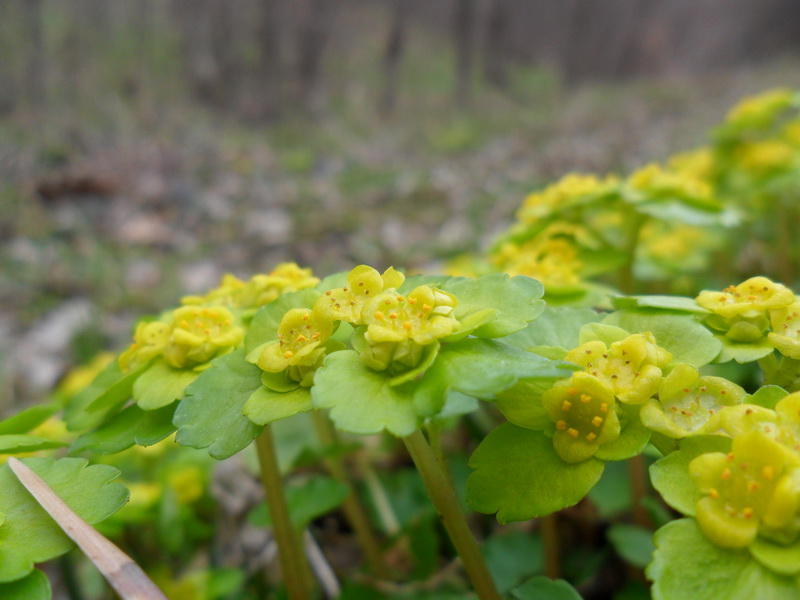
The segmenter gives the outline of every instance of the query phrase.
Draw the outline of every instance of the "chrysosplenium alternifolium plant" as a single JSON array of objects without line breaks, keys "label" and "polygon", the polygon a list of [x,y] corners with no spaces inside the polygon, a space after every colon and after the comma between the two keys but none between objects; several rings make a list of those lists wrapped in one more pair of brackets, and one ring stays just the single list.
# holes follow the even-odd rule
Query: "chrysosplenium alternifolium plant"
[{"label": "chrysosplenium alternifolium plant", "polygon": [[[294,600],[314,596],[299,537],[311,517],[298,519],[287,502],[276,460],[272,427],[303,412],[312,415],[321,459],[331,476],[329,509],[341,505],[374,576],[387,577],[381,549],[341,456],[349,450],[336,436],[388,433],[404,442],[480,599],[501,597],[459,507],[438,437],[443,425],[480,409],[483,422],[506,419],[478,442],[466,487],[467,505],[504,523],[542,517],[578,503],[592,491],[610,464],[647,454],[658,458],[650,468],[651,484],[682,518],[661,524],[647,571],[656,600],[794,598],[800,596],[800,302],[790,287],[756,276],[725,289],[697,292],[685,275],[703,270],[729,238],[723,230],[740,225],[742,214],[756,210],[777,231],[792,219],[791,184],[800,164],[800,126],[793,92],[780,91],[747,101],[730,113],[709,147],[674,157],[666,166],[650,164],[626,177],[570,175],[525,199],[516,224],[492,247],[485,263],[468,267],[480,277],[406,276],[391,267],[381,273],[365,264],[321,280],[291,262],[245,281],[229,275],[207,294],[183,298],[181,305],[136,325],[132,344],[83,391],[67,401],[33,407],[0,423],[0,453],[56,452],[65,445],[40,427],[60,411],[77,438],[67,450],[72,454],[115,454],[135,445],[150,446],[174,434],[177,444],[202,449],[219,461],[255,444],[288,594]],[[33,565],[64,553],[71,545],[4,466],[0,468],[0,596],[23,592],[26,598],[47,598],[46,582]],[[127,494],[110,465],[88,465],[82,457],[24,459],[89,522],[101,521],[123,506]],[[631,295],[637,280],[674,279],[691,297],[619,295],[601,279],[616,271],[618,288]],[[510,592],[517,599],[544,593],[544,582],[533,580]],[[779,263],[790,266],[794,251],[783,243]],[[42,531],[33,544],[25,532]]]}]

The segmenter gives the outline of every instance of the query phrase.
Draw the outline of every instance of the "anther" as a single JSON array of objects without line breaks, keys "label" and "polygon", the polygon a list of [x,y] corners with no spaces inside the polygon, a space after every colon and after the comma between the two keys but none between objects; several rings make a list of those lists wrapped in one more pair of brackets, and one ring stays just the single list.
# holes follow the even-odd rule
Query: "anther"
[{"label": "anther", "polygon": [[303,334],[299,334],[301,335],[298,335],[296,341],[299,342],[303,342],[308,341],[308,337],[307,339]]},{"label": "anther", "polygon": [[381,311],[376,311],[374,314],[375,319],[379,320],[383,320],[385,316]]},{"label": "anther", "polygon": [[721,478],[724,480],[728,480],[731,476],[731,472],[729,468],[724,468],[721,474]]},{"label": "anther", "polygon": [[284,352],[283,357],[285,359],[289,359],[293,357],[294,355],[294,353],[292,351],[288,350]]},{"label": "anther", "polygon": [[606,403],[601,403],[599,408],[600,412],[606,413],[607,411],[608,413],[608,404]]},{"label": "anther", "polygon": [[578,389],[574,387],[571,387],[567,389],[568,393],[568,394],[573,396],[578,394]]},{"label": "anther", "polygon": [[748,491],[753,492],[759,489],[762,486],[756,481],[750,481],[747,483],[747,487]]},{"label": "anther", "polygon": [[599,416],[595,416],[592,420],[592,425],[593,423],[594,427],[599,428],[602,424],[604,419],[603,418]]},{"label": "anther", "polygon": [[726,455],[726,461],[728,462],[732,462],[735,458],[735,457],[734,453],[731,452]]},{"label": "anther", "polygon": [[719,495],[718,491],[714,488],[710,488],[708,493],[710,497],[714,500],[716,500],[719,496]]},{"label": "anther", "polygon": [[594,441],[597,437],[597,436],[595,433],[591,432],[586,435],[586,440],[590,442]]},{"label": "anther", "polygon": [[578,430],[577,430],[573,428],[570,428],[567,430],[567,434],[574,438],[577,438],[579,434]]},{"label": "anther", "polygon": [[389,314],[389,318],[392,319],[397,319],[398,317],[397,313],[392,312],[392,313]]},{"label": "anther", "polygon": [[428,312],[432,310],[432,308],[430,305],[426,304],[424,304],[422,308],[423,311]]},{"label": "anther", "polygon": [[747,519],[751,519],[753,517],[754,513],[754,512],[753,508],[749,507],[745,507],[742,511],[742,516]]},{"label": "anther", "polygon": [[412,323],[409,321],[404,321],[402,325],[403,328],[407,331],[411,331],[413,327]]},{"label": "anther", "polygon": [[567,412],[571,409],[572,405],[571,401],[565,400],[562,404],[561,410],[565,412]]},{"label": "anther", "polygon": [[558,420],[556,424],[556,428],[561,431],[562,431],[566,430],[567,426],[567,425],[566,421],[562,420]]},{"label": "anther", "polygon": [[762,477],[767,480],[772,480],[774,476],[774,470],[772,466],[768,465],[762,468]]},{"label": "anther", "polygon": [[584,403],[589,403],[592,399],[592,397],[590,395],[586,394],[581,394],[580,399],[581,402]]}]

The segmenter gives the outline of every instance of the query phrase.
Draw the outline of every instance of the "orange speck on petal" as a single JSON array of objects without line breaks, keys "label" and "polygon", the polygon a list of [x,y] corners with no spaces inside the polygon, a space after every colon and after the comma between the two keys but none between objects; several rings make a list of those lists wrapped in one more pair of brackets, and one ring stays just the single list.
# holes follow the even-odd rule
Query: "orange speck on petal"
[{"label": "orange speck on petal", "polygon": [[284,352],[283,357],[285,359],[289,359],[293,357],[294,355],[294,353],[292,351],[288,350]]}]

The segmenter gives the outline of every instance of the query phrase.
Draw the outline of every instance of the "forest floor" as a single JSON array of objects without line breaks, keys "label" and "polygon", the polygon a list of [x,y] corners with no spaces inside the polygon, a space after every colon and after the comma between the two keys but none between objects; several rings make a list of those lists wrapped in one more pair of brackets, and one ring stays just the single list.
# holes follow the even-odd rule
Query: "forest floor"
[{"label": "forest floor", "polygon": [[0,117],[0,338],[0,417],[46,396],[64,372],[102,349],[120,349],[127,344],[134,319],[175,304],[180,296],[212,287],[226,271],[244,278],[291,259],[325,274],[364,262],[380,267],[392,264],[410,269],[434,268],[449,257],[483,248],[508,223],[526,193],[570,171],[622,173],[705,143],[709,130],[739,98],[775,86],[797,86],[800,81],[800,62],[781,62],[721,71],[701,77],[660,79],[565,89],[537,70],[519,73],[509,95],[481,88],[471,109],[457,112],[450,109],[449,92],[403,95],[394,117],[380,117],[369,87],[354,86],[312,114],[288,116],[272,126],[245,123],[183,103],[138,105],[111,96],[87,106],[61,105]]}]

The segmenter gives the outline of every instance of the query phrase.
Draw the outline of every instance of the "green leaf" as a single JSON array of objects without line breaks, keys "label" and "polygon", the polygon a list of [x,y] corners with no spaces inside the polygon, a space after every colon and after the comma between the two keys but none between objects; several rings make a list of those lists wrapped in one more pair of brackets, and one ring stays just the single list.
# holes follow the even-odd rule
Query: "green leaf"
[{"label": "green leaf", "polygon": [[782,575],[792,576],[800,574],[800,541],[787,546],[773,543],[758,536],[755,541],[749,546],[750,553],[756,560],[768,569],[775,573]]},{"label": "green leaf", "polygon": [[471,315],[490,309],[496,311],[494,318],[476,328],[471,334],[483,338],[496,338],[505,336],[525,328],[527,324],[542,314],[545,306],[544,301],[540,300],[544,293],[543,286],[538,281],[522,276],[510,277],[506,274],[491,274],[472,279],[454,278],[442,284],[442,289],[456,296],[458,302],[453,315],[460,321],[466,319]]},{"label": "green leaf", "polygon": [[720,352],[722,346],[718,339],[692,316],[651,309],[641,309],[633,311],[618,311],[607,316],[602,323],[618,326],[631,333],[652,332],[658,345],[671,353],[675,363],[687,363],[698,368],[713,361]]},{"label": "green leaf", "polygon": [[48,404],[38,405],[27,408],[12,416],[0,422],[0,435],[27,433],[45,421],[58,411],[60,407],[57,403],[50,403]]},{"label": "green leaf", "polygon": [[640,308],[650,308],[663,309],[702,315],[708,314],[709,311],[697,304],[693,298],[678,296],[651,295],[647,296],[614,296],[611,298],[613,306],[617,309],[624,310],[628,310]]},{"label": "green leaf", "polygon": [[133,404],[115,415],[96,429],[80,436],[72,445],[70,449],[71,454],[87,451],[99,454],[115,454],[136,445],[149,446],[161,441],[175,431],[172,420],[177,406],[173,404],[151,411],[142,410],[138,405]]},{"label": "green leaf", "polygon": [[774,349],[769,340],[766,336],[755,342],[750,343],[736,342],[723,335],[718,334],[714,336],[721,344],[721,351],[714,362],[718,363],[722,363],[734,360],[738,363],[746,363],[756,361],[772,353]]},{"label": "green leaf", "polygon": [[609,519],[629,510],[631,505],[630,481],[627,462],[612,462],[607,464],[600,481],[591,489],[588,495],[602,518]]},{"label": "green leaf", "polygon": [[651,431],[642,424],[638,414],[639,410],[638,406],[627,407],[623,406],[623,415],[620,415],[623,427],[620,436],[615,440],[609,443],[601,445],[595,456],[600,460],[613,461],[624,460],[637,455],[644,449],[650,439]]},{"label": "green leaf", "polygon": [[553,580],[545,576],[537,576],[528,580],[511,592],[511,597],[520,600],[581,600],[581,597],[575,589],[567,582],[563,580]]},{"label": "green leaf", "polygon": [[263,425],[293,416],[301,412],[307,412],[314,409],[311,399],[311,392],[309,388],[298,387],[286,392],[278,392],[261,386],[249,397],[243,408],[243,414],[257,425]]},{"label": "green leaf", "polygon": [[796,600],[798,596],[798,586],[795,579],[774,574],[753,559],[747,550],[734,550],[724,549],[713,544],[702,534],[694,519],[686,518],[671,522],[657,531],[654,540],[656,548],[652,562],[646,571],[648,578],[654,582],[652,590],[654,600],[685,600],[689,598],[701,598],[705,600],[752,600],[756,598],[774,600]]},{"label": "green leaf", "polygon": [[778,401],[790,394],[778,385],[765,385],[757,390],[754,394],[748,396],[744,399],[743,403],[753,404],[773,410]]},{"label": "green leaf", "polygon": [[50,584],[45,574],[38,570],[33,570],[30,574],[20,579],[6,583],[0,583],[0,597],[4,600],[50,600],[52,597],[52,592]]},{"label": "green leaf", "polygon": [[471,338],[443,346],[436,360],[423,377],[415,397],[418,409],[426,417],[441,410],[441,400],[449,389],[474,397],[488,400],[495,398],[496,394],[512,386],[521,380],[553,379],[570,376],[573,365],[562,361],[554,361],[497,341]]},{"label": "green leaf", "polygon": [[544,553],[541,538],[526,532],[513,530],[505,534],[493,536],[481,546],[481,550],[499,592],[505,594],[520,584],[524,579],[542,571],[544,564]]},{"label": "green leaf", "polygon": [[321,294],[315,289],[309,288],[300,291],[284,294],[271,303],[262,307],[256,313],[249,327],[245,340],[245,347],[247,354],[262,344],[276,340],[279,325],[285,313],[294,308],[311,308]]},{"label": "green leaf", "polygon": [[[350,492],[349,488],[343,483],[332,478],[319,476],[308,480],[300,484],[287,486],[286,491],[286,499],[292,524],[298,530],[303,530],[315,519],[332,511],[342,504]],[[250,514],[248,518],[252,525],[271,528],[272,520],[265,503],[260,503]]]},{"label": "green leaf", "polygon": [[64,418],[69,430],[74,431],[89,429],[100,425],[104,420],[107,414],[120,405],[126,402],[131,397],[133,385],[137,377],[148,368],[150,363],[143,365],[127,374],[123,374],[116,361],[112,361],[105,369],[98,374],[89,386],[74,396],[65,406]]},{"label": "green leaf", "polygon": [[502,341],[526,350],[539,346],[549,346],[570,349],[579,345],[578,334],[581,327],[588,323],[600,321],[601,317],[597,312],[588,308],[560,307],[553,307],[548,305],[540,317],[530,323],[523,329],[505,337]]},{"label": "green leaf", "polygon": [[120,375],[116,381],[91,401],[86,408],[88,412],[93,413],[100,412],[104,414],[123,404],[132,396],[136,382],[141,375],[147,371],[156,359],[153,359],[126,374],[120,371],[116,361],[112,361],[109,366],[116,368]]},{"label": "green leaf", "polygon": [[38,450],[51,449],[66,446],[66,443],[60,442],[37,436],[24,434],[8,434],[4,435],[0,435],[0,454],[17,454],[38,451]]},{"label": "green leaf", "polygon": [[200,374],[192,369],[175,369],[163,361],[157,361],[147,370],[138,377],[133,386],[133,398],[142,410],[155,410],[166,406],[183,397],[186,389]]},{"label": "green leaf", "polygon": [[650,466],[650,476],[652,484],[670,506],[682,513],[691,516],[695,515],[695,505],[700,498],[700,494],[694,481],[689,474],[689,463],[696,457],[707,452],[729,452],[731,447],[731,439],[723,436],[693,436],[682,439],[680,450],[668,455]]},{"label": "green leaf", "polygon": [[467,482],[467,502],[472,509],[487,514],[497,513],[497,519],[501,524],[544,516],[579,502],[598,481],[604,469],[604,463],[594,458],[575,464],[569,464],[560,459],[553,448],[551,439],[540,432],[526,429],[507,423],[498,427],[487,436],[471,456],[470,465],[474,470]]},{"label": "green leaf", "polygon": [[518,426],[536,430],[544,430],[553,422],[541,403],[541,397],[543,393],[552,387],[559,378],[544,378],[546,379],[520,381],[515,385],[497,394],[494,403],[508,421]]},{"label": "green leaf", "polygon": [[198,448],[207,448],[210,455],[219,460],[229,457],[249,445],[260,433],[262,428],[251,422],[242,412],[244,405],[252,394],[261,387],[261,369],[244,360],[245,349],[241,348],[233,352],[218,358],[187,388],[186,395],[179,404],[173,420],[178,429],[176,441],[180,444]]},{"label": "green leaf", "polygon": [[579,330],[579,344],[583,344],[592,341],[601,341],[608,346],[618,341],[625,340],[631,333],[620,327],[603,323],[588,323]]},{"label": "green leaf", "polygon": [[654,549],[652,532],[640,526],[619,523],[615,523],[608,530],[606,534],[610,542],[619,556],[632,565],[639,568],[645,568],[650,562]]},{"label": "green leaf", "polygon": [[[26,490],[6,464],[0,467],[0,512],[7,517],[0,528],[0,582],[8,582],[22,578],[32,572],[34,563],[43,562],[63,554],[74,546],[69,539]],[[120,474],[117,469],[104,465],[87,466],[88,460],[76,458],[63,458],[58,460],[46,458],[28,458],[21,460],[35,472],[80,516],[91,524],[101,521],[117,511],[128,500],[128,491],[122,484],[112,481]]]},{"label": "green leaf", "polygon": [[330,410],[330,416],[338,429],[359,434],[371,434],[385,430],[399,437],[409,435],[419,427],[422,419],[417,413],[413,396],[417,383],[413,382],[397,386],[390,386],[390,375],[385,372],[376,372],[364,365],[356,351],[342,350],[326,357],[324,364],[315,374],[315,383],[312,389],[312,400],[315,407]]}]

